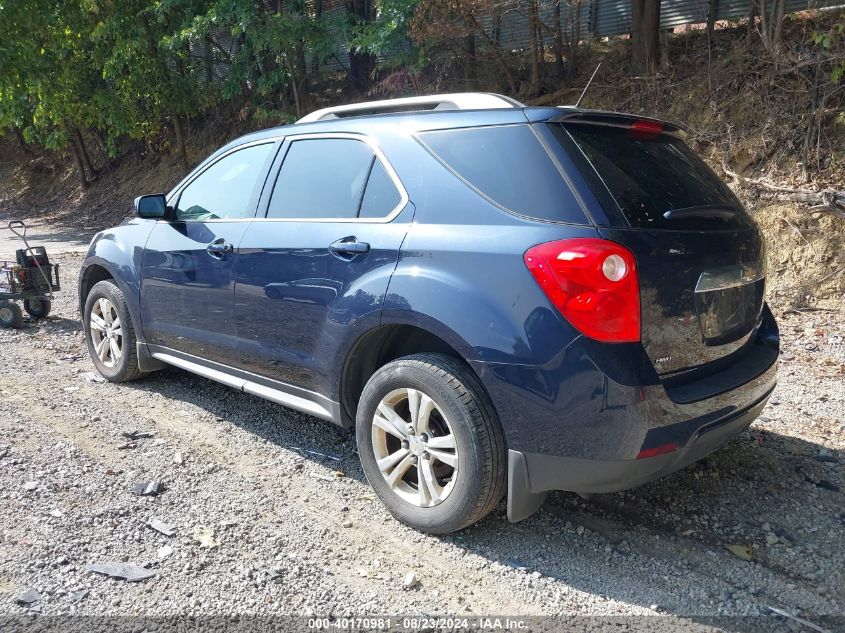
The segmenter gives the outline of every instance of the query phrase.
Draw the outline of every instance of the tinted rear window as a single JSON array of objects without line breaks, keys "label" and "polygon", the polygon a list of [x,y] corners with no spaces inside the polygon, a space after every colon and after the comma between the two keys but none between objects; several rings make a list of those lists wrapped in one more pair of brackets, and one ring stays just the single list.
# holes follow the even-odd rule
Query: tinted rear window
[{"label": "tinted rear window", "polygon": [[[573,124],[569,125],[553,124],[552,128],[559,139],[568,144],[567,133],[586,157],[586,161],[582,161],[584,174],[594,187],[604,185],[631,227],[688,230],[699,230],[736,228],[748,225],[748,219],[738,199],[713,171],[681,140],[667,135],[639,136],[623,128]],[[728,209],[736,212],[733,217],[707,217],[708,213]],[[681,209],[701,211],[700,215],[677,217]],[[667,219],[664,214],[675,210],[675,218]]]},{"label": "tinted rear window", "polygon": [[442,162],[479,192],[504,209],[523,215],[546,220],[580,224],[586,224],[586,219],[579,205],[550,157],[529,126],[529,124],[457,129],[420,133],[419,138]]}]

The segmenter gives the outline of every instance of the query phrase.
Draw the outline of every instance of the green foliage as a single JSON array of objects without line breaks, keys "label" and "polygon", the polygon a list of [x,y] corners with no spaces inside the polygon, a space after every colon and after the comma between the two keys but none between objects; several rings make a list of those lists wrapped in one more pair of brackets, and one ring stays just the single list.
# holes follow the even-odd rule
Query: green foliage
[{"label": "green foliage", "polygon": [[814,44],[821,47],[825,52],[829,54],[834,51],[839,51],[839,56],[834,58],[830,72],[830,78],[832,83],[836,84],[845,79],[845,60],[842,59],[842,51],[845,46],[845,24],[839,23],[832,26],[828,31],[822,32],[817,31],[813,33],[812,38]]},{"label": "green foliage", "polygon": [[[277,0],[275,12],[252,0],[15,0],[0,0],[0,134],[11,127],[21,131],[26,141],[59,150],[67,147],[77,130],[97,130],[114,156],[117,138],[155,139],[178,118],[189,118],[221,100],[239,97],[252,106],[252,113],[269,120],[289,117],[286,111],[292,101],[299,105],[307,98],[309,69],[334,51],[324,17],[317,16],[304,0]],[[227,68],[224,81],[212,70],[220,64]]]},{"label": "green foliage", "polygon": [[380,57],[390,57],[389,66],[409,66],[419,70],[427,64],[427,58],[422,49],[416,46],[409,37],[410,24],[422,0],[375,0],[375,18],[371,21],[363,21],[356,19],[351,19],[348,26],[349,39],[352,49]]}]

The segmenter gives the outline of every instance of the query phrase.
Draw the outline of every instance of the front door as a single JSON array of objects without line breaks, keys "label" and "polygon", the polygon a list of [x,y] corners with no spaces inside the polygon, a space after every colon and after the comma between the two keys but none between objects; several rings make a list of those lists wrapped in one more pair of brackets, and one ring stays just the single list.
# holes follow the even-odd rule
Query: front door
[{"label": "front door", "polygon": [[149,344],[228,364],[235,364],[236,328],[234,313],[234,286],[238,246],[256,209],[259,194],[271,161],[275,142],[252,145],[227,153],[203,168],[173,197],[174,217],[171,221],[158,221],[148,240],[143,257],[141,280],[141,319],[145,341]]},{"label": "front door", "polygon": [[371,145],[356,136],[295,138],[280,151],[281,170],[273,169],[261,204],[267,216],[252,223],[241,242],[236,284],[236,315],[242,367],[259,375],[325,396],[331,393],[336,351],[340,342],[359,321],[380,314],[383,299],[414,209],[393,170]]}]

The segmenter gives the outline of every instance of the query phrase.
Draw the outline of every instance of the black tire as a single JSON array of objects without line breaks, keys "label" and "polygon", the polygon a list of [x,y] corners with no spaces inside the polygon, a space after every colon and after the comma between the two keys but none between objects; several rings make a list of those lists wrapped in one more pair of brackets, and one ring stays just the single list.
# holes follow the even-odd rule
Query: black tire
[{"label": "black tire", "polygon": [[24,310],[31,316],[37,319],[46,318],[51,310],[51,301],[45,298],[34,298],[24,300]]},{"label": "black tire", "polygon": [[[112,280],[104,280],[99,282],[92,287],[86,299],[83,315],[83,324],[87,347],[92,360],[98,372],[109,381],[118,383],[135,380],[146,374],[139,369],[137,354],[137,340],[129,312],[122,291]],[[92,313],[95,305],[101,299],[106,299],[113,307],[120,320],[120,355],[115,359],[103,361],[96,351],[91,326]],[[105,363],[110,361],[111,367]]]},{"label": "black tire", "polygon": [[0,304],[0,327],[5,328],[20,328],[23,324],[23,314],[21,308],[16,303],[9,301],[2,301]]},{"label": "black tire", "polygon": [[[460,530],[480,520],[496,507],[504,494],[506,483],[506,447],[498,417],[485,391],[472,371],[460,360],[441,354],[425,353],[405,357],[384,365],[368,381],[362,393],[356,418],[356,441],[363,469],[375,492],[396,519],[420,531],[435,534],[446,534]],[[409,502],[392,488],[379,468],[373,444],[375,431],[373,420],[381,400],[404,388],[416,389],[429,397],[447,420],[454,440],[457,457],[457,473],[450,492],[438,504],[425,507]]]}]

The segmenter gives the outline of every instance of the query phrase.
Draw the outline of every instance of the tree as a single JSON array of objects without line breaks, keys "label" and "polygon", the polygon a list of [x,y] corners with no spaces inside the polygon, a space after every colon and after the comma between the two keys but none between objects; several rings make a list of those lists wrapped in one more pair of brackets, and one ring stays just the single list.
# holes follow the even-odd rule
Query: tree
[{"label": "tree", "polygon": [[660,0],[631,0],[632,27],[631,34],[631,70],[634,75],[654,74],[658,68],[659,54],[660,4]]}]

